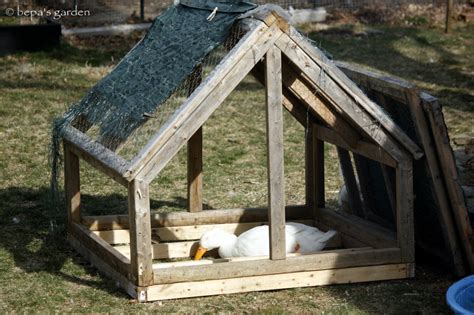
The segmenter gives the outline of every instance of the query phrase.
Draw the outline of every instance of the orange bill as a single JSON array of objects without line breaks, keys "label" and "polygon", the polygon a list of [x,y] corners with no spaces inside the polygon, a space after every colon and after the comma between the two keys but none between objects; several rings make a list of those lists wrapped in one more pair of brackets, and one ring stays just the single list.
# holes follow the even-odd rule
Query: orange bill
[{"label": "orange bill", "polygon": [[201,246],[200,245],[196,252],[194,259],[195,260],[200,260],[207,251],[207,249]]}]

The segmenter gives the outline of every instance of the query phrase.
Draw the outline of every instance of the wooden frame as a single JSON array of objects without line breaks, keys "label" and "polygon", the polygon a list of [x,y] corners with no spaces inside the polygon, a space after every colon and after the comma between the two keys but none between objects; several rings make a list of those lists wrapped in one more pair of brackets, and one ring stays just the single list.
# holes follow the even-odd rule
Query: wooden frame
[{"label": "wooden frame", "polygon": [[[409,138],[315,48],[310,45],[281,18],[272,13],[261,18],[241,21],[250,29],[203,83],[190,91],[190,96],[170,120],[131,162],[120,159],[115,153],[90,139],[77,129],[70,127],[65,136],[65,177],[69,227],[68,234],[72,245],[98,268],[113,278],[134,298],[142,302],[166,299],[285,288],[406,278],[414,276],[413,203],[411,161],[414,156],[419,157],[421,151]],[[202,125],[251,70],[265,86],[267,111],[268,208],[250,209],[202,210]],[[324,173],[324,142],[336,144],[344,156],[350,150],[396,169],[397,234],[359,217],[325,208]],[[189,258],[193,255],[201,233],[216,226],[238,234],[260,224],[270,225],[270,256],[196,261],[156,262],[161,259]],[[84,217],[80,213],[79,159],[83,159],[128,188],[128,215]],[[285,206],[284,191],[282,108],[288,109],[306,129],[306,205]],[[150,212],[149,185],[173,156],[188,143],[188,184],[189,212],[158,214]],[[307,255],[285,254],[285,221],[295,221],[316,226],[323,230],[334,228],[339,232],[329,245],[328,250]],[[319,81],[319,72],[324,72],[325,82]]]}]

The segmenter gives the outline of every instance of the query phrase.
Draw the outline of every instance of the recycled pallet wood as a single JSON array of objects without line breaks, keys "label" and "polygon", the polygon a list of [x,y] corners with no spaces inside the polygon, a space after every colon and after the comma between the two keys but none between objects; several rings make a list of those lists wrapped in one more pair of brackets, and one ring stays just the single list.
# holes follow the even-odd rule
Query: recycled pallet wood
[{"label": "recycled pallet wood", "polygon": [[[241,21],[246,32],[206,79],[197,86],[167,123],[131,161],[123,160],[102,144],[92,141],[82,131],[71,126],[67,131],[64,141],[65,155],[65,184],[68,209],[68,237],[72,246],[140,302],[188,297],[333,284],[408,278],[414,276],[414,247],[412,167],[413,159],[421,157],[421,149],[406,135],[402,129],[326,58],[283,19],[275,14],[268,13],[259,17]],[[265,86],[267,115],[268,203],[267,208],[247,209],[201,210],[202,171],[201,167],[202,151],[200,130],[206,121],[251,70]],[[365,219],[324,207],[324,145],[325,141],[379,162],[395,170],[393,199],[397,233]],[[229,259],[215,258],[213,253],[201,262],[191,260],[202,232],[217,227],[239,234],[262,223],[270,226],[269,257],[241,257]],[[79,161],[90,163],[128,189],[128,215],[90,216],[81,215],[80,184]],[[285,107],[306,129],[306,204],[291,206],[284,202],[283,134],[282,111]],[[187,212],[152,213],[150,209],[150,183],[185,144],[189,147],[188,172],[189,207]],[[286,254],[284,250],[286,221],[302,222],[324,230],[335,229],[339,232],[325,250],[307,255]],[[322,70],[325,76],[324,83],[318,75]],[[192,182],[197,175],[200,182]]]},{"label": "recycled pallet wood", "polygon": [[[395,78],[387,77],[346,63],[338,63],[339,67],[351,78],[363,88],[366,93],[392,116],[415,142],[420,144],[424,151],[426,157],[415,162],[415,193],[418,197],[415,206],[418,220],[423,226],[416,229],[418,233],[417,239],[421,248],[442,259],[449,258],[447,263],[451,265],[456,275],[461,276],[467,274],[464,257],[468,259],[469,269],[472,270],[472,248],[469,242],[472,231],[468,222],[467,211],[462,206],[458,188],[454,188],[456,175],[453,159],[448,157],[450,148],[444,121],[439,116],[434,120],[434,113],[437,108],[436,99],[423,92],[419,92],[414,85]],[[386,168],[369,161],[363,157],[355,156],[363,193],[369,208],[381,209],[383,203],[389,208],[393,202],[391,179]],[[378,180],[380,185],[370,186],[379,188],[378,194],[375,190],[363,191],[369,186],[363,182]],[[388,221],[393,221],[391,214],[387,212],[377,214]],[[440,248],[439,242],[444,242],[444,249],[440,252],[431,251],[431,248]],[[387,196],[381,200],[375,200],[373,196],[383,196]],[[439,222],[433,221],[435,217],[439,217]],[[431,209],[435,209],[436,213],[432,213]],[[439,127],[442,121],[444,127]],[[429,224],[429,219],[434,224]]]}]

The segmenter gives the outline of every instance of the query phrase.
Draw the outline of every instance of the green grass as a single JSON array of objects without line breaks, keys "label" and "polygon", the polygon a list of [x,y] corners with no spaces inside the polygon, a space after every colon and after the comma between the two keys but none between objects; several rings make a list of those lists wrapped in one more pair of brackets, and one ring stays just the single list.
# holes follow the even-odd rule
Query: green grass
[{"label": "green grass", "polygon": [[[70,248],[65,239],[65,211],[55,211],[48,203],[48,184],[49,180],[48,153],[51,120],[62,113],[68,105],[77,100],[121,58],[134,41],[112,38],[104,46],[96,47],[96,43],[63,44],[60,49],[47,53],[19,54],[0,58],[0,179],[0,311],[146,312],[253,313],[273,314],[290,313],[403,313],[408,312],[447,313],[444,294],[452,279],[426,266],[417,268],[416,280],[306,288],[143,304],[133,302],[110,280],[98,274],[96,270]],[[338,59],[356,62],[415,82],[422,88],[439,97],[443,104],[451,136],[472,129],[473,111],[474,27],[460,29],[448,37],[436,29],[388,27],[379,26],[385,34],[359,37],[335,32],[313,33],[307,28],[307,33]],[[246,79],[204,126],[205,185],[204,199],[206,208],[220,208],[266,205],[266,173],[264,92],[254,80]],[[304,197],[303,146],[304,131],[289,115],[285,114],[285,146],[286,190],[288,203],[301,203]],[[82,165],[85,213],[111,213],[125,211],[125,191],[110,180]],[[164,211],[184,209],[186,204],[185,152],[181,151],[153,184],[152,207]],[[334,149],[327,145],[325,153],[329,162],[327,174],[328,197],[334,201],[340,182]]]}]

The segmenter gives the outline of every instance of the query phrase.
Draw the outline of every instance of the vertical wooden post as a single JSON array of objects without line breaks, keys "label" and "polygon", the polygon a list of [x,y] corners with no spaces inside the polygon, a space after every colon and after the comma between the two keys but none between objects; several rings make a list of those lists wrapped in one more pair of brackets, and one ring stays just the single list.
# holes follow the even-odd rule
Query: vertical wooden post
[{"label": "vertical wooden post", "polygon": [[203,138],[202,135],[202,126],[196,132],[190,139],[188,142],[188,149],[187,153],[188,159],[188,170],[187,174],[188,178],[188,208],[189,212],[197,212],[202,211],[203,207],[202,192],[202,162],[203,164],[202,155]]},{"label": "vertical wooden post", "polygon": [[447,33],[451,32],[452,26],[452,20],[453,4],[453,0],[447,0],[446,7],[446,14],[445,29],[445,33]]},{"label": "vertical wooden post", "polygon": [[[324,146],[324,142],[316,138],[316,132],[317,131],[313,130],[314,146],[314,154],[315,158],[314,163],[314,170],[316,178],[315,182],[316,184],[316,197],[315,201],[317,207],[321,208],[325,208],[325,177]],[[314,214],[317,215],[317,213]]]},{"label": "vertical wooden post", "polygon": [[270,258],[274,260],[286,258],[285,243],[285,205],[284,174],[283,128],[282,102],[283,100],[282,87],[281,58],[281,51],[274,46],[267,52],[265,61],[266,65],[265,77],[266,81],[267,125],[267,150],[268,184],[268,203],[270,234]]},{"label": "vertical wooden post", "polygon": [[414,220],[413,205],[414,201],[413,184],[413,174],[412,161],[407,161],[400,163],[396,169],[396,197],[397,219],[397,236],[402,258],[404,262],[415,262],[415,249],[414,226]]},{"label": "vertical wooden post", "polygon": [[153,284],[151,232],[150,206],[149,191],[149,187],[147,183],[138,179],[129,183],[128,189],[129,211],[130,241],[130,251],[131,273],[134,283],[139,286],[145,286]]},{"label": "vertical wooden post", "polygon": [[80,204],[81,206],[80,183],[80,177],[79,158],[69,149],[69,145],[65,142],[63,142],[64,152],[64,162],[65,174],[64,174],[66,198],[68,214],[68,223],[70,224],[73,222],[79,223],[81,221]]},{"label": "vertical wooden post", "polygon": [[[203,144],[203,131],[201,126],[189,140],[187,146],[187,188],[188,210],[190,212],[200,212],[203,208],[202,189],[203,185],[202,178],[203,160],[202,156]],[[202,65],[198,65],[191,74],[189,80],[188,96],[192,94],[195,89],[202,83]]]},{"label": "vertical wooden post", "polygon": [[352,165],[351,158],[349,152],[343,148],[337,147],[338,156],[339,156],[340,165],[346,188],[348,195],[351,208],[351,212],[361,217],[363,213],[362,208],[362,204],[360,194]]},{"label": "vertical wooden post", "polygon": [[315,163],[314,147],[316,139],[313,136],[313,125],[310,121],[306,126],[305,135],[305,184],[306,206],[314,215],[317,211],[316,198],[316,188]]},{"label": "vertical wooden post", "polygon": [[306,181],[306,204],[309,210],[310,208],[314,219],[318,218],[318,208],[321,207],[321,208],[325,207],[325,198],[324,194],[325,190],[324,179],[324,142],[316,138],[316,131],[313,124],[309,123],[306,130],[305,147]]}]

